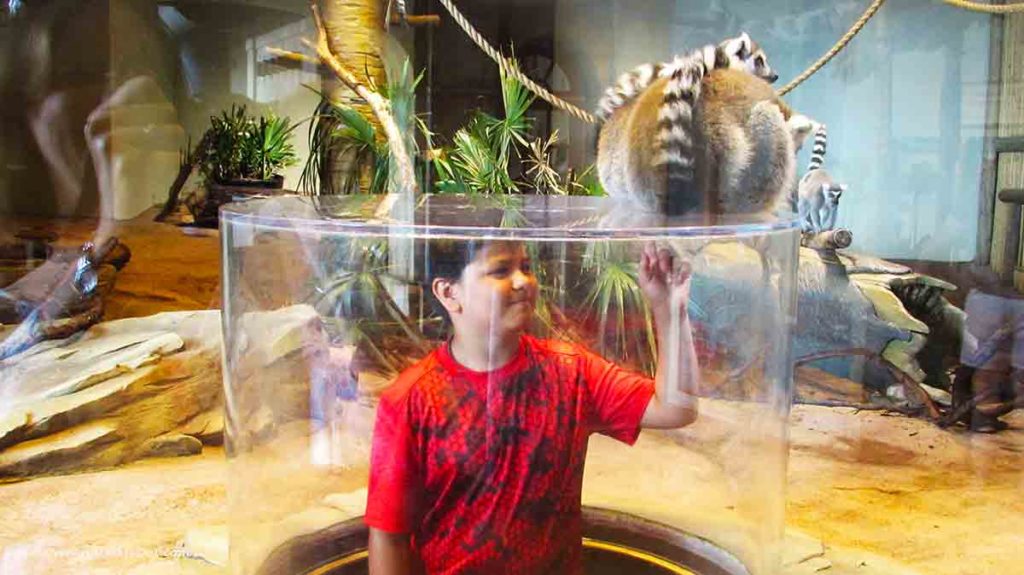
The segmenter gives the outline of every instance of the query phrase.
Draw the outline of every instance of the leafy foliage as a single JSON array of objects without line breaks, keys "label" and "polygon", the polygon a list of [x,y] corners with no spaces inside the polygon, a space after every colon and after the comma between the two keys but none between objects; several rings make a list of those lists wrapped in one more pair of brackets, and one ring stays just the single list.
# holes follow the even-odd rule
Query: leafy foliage
[{"label": "leafy foliage", "polygon": [[502,74],[501,83],[505,118],[497,118],[481,111],[474,112],[466,126],[457,131],[453,137],[451,147],[434,154],[434,167],[438,174],[437,190],[441,192],[450,192],[480,194],[505,194],[519,192],[520,184],[512,179],[509,173],[509,166],[513,153],[520,155],[520,148],[529,147],[527,138],[532,127],[532,123],[527,113],[535,98],[514,78]]},{"label": "leafy foliage", "polygon": [[289,125],[289,118],[270,114],[256,118],[249,115],[245,106],[233,105],[231,109],[211,118],[211,125],[203,138],[205,149],[201,151],[200,168],[206,179],[218,182],[225,182],[233,180],[268,180],[280,169],[296,163],[297,159],[294,148],[290,141],[290,134],[299,124]]},{"label": "leafy foliage", "polygon": [[[588,317],[596,322],[597,350],[603,354],[637,366],[649,373],[654,373],[657,355],[653,320],[639,284],[639,266],[628,258],[622,246],[603,243],[588,244],[583,260],[583,277],[589,286],[584,302]],[[637,332],[644,334],[641,338],[636,337]]]},{"label": "leafy foliage", "polygon": [[[407,59],[389,77],[388,85],[378,86],[370,82],[370,87],[388,101],[391,112],[402,133],[406,135],[406,149],[420,159],[415,135],[421,134],[428,151],[425,158],[416,165],[422,176],[426,169],[425,162],[429,162],[435,173],[434,192],[488,195],[521,193],[527,188],[536,193],[550,193],[568,195],[604,195],[591,167],[576,175],[571,171],[564,179],[551,164],[551,157],[559,141],[557,131],[544,140],[531,138],[533,124],[528,112],[536,98],[515,78],[502,74],[501,83],[504,115],[500,118],[479,110],[472,112],[465,126],[456,131],[447,145],[434,147],[435,136],[414,112],[415,93],[423,74],[413,77]],[[309,193],[344,194],[359,192],[386,193],[393,166],[390,147],[370,122],[358,110],[320,95],[321,100],[309,129],[310,155],[304,168],[299,187]],[[356,173],[338,183],[324,173],[325,159],[329,153],[347,155]],[[526,180],[513,178],[510,168],[515,160],[523,160]],[[357,177],[365,171],[369,177]]]},{"label": "leafy foliage", "polygon": [[531,177],[534,187],[541,193],[557,193],[564,194],[567,190],[561,185],[561,178],[557,171],[550,164],[551,149],[557,142],[558,133],[556,129],[546,141],[539,138],[529,144],[529,150],[530,156],[525,160],[528,166],[526,174]]},{"label": "leafy foliage", "polygon": [[[378,132],[375,126],[358,110],[343,103],[334,101],[321,92],[314,90],[321,98],[309,128],[309,154],[300,179],[300,189],[310,193],[337,194],[350,194],[360,192],[375,194],[386,193],[393,168],[392,151],[388,143]],[[418,154],[414,126],[424,133],[429,145],[430,137],[424,124],[414,113],[415,91],[422,79],[422,74],[413,77],[408,60],[404,60],[401,69],[390,75],[386,86],[378,86],[368,77],[368,87],[379,94],[387,101],[393,117],[401,132],[406,135],[405,148],[412,154]],[[338,183],[324,171],[326,160],[331,153],[349,158],[355,172]],[[369,174],[368,189],[362,190],[359,175],[366,169]]]}]

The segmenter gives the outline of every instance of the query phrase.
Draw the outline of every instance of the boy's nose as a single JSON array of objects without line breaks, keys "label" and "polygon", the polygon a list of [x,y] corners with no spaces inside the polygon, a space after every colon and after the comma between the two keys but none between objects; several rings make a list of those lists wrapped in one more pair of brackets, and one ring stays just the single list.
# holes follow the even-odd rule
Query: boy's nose
[{"label": "boy's nose", "polygon": [[532,280],[532,276],[519,270],[514,273],[512,280],[514,289],[520,289],[526,287]]}]

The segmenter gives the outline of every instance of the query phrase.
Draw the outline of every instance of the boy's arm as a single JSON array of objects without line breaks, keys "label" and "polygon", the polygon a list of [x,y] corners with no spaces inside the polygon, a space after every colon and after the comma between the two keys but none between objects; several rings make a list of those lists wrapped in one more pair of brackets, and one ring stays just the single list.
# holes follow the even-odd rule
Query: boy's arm
[{"label": "boy's arm", "polygon": [[693,340],[692,328],[687,313],[689,296],[690,270],[688,264],[681,264],[678,269],[674,269],[674,259],[667,249],[658,250],[650,243],[644,250],[640,264],[640,282],[649,303],[654,320],[658,347],[658,355],[655,382],[655,392],[641,420],[641,427],[661,429],[682,427],[694,422],[698,415],[697,395],[699,390],[700,372]]},{"label": "boy's arm", "polygon": [[655,383],[655,392],[641,420],[641,427],[657,429],[679,428],[693,423],[699,414],[697,397],[700,375],[690,322],[684,305],[681,309],[656,312],[655,323],[656,336],[659,344]]},{"label": "boy's arm", "polygon": [[369,575],[411,575],[419,572],[415,558],[411,548],[409,533],[390,533],[371,527],[369,531],[368,551],[369,555]]}]

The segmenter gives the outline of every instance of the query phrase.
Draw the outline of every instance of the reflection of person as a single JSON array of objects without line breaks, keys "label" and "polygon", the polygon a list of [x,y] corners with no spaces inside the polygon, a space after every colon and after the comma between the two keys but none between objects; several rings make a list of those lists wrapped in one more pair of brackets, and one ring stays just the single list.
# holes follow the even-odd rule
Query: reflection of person
[{"label": "reflection of person", "polygon": [[972,289],[966,300],[965,311],[967,315],[966,326],[961,353],[961,363],[972,371],[969,378],[959,378],[954,388],[954,400],[958,406],[973,400],[976,405],[967,415],[971,428],[976,431],[987,432],[997,431],[1007,426],[997,418],[1013,410],[1015,399],[1021,396],[1017,388],[1024,378],[1024,299],[1005,297]]},{"label": "reflection of person", "polygon": [[595,431],[632,445],[642,428],[677,428],[695,421],[698,368],[686,312],[690,271],[686,264],[675,266],[671,252],[646,246],[640,261],[640,283],[655,320],[660,347],[655,380],[632,373],[576,345],[535,338],[527,334],[537,296],[537,284],[524,244],[508,241],[441,243],[431,253],[430,287],[452,327],[452,338],[404,373],[382,394],[374,433],[366,521],[370,529],[370,572],[375,575],[424,571],[428,573],[581,573],[581,491],[588,436]]},{"label": "reflection of person", "polygon": [[[16,243],[4,233],[17,231],[19,225],[2,221],[6,216],[94,217],[95,228],[89,232],[78,259],[54,257],[43,266],[31,270],[11,285],[0,285],[0,315],[21,324],[0,340],[0,357],[26,347],[42,337],[60,337],[100,319],[101,308],[89,282],[100,255],[111,245],[115,219],[132,218],[162,198],[178,164],[178,150],[186,140],[172,101],[174,74],[156,3],[119,0],[54,0],[22,6],[5,31],[10,33],[7,52],[0,55],[0,100],[8,113],[0,118],[0,148],[9,154],[12,167],[0,181],[0,243]],[[133,47],[129,54],[120,50],[112,60],[111,41]]]},{"label": "reflection of person", "polygon": [[[0,57],[1,100],[12,113],[1,118],[0,145],[9,149],[21,168],[10,174],[10,197],[0,200],[0,210],[17,215],[74,216],[99,217],[96,244],[102,243],[110,219],[132,217],[165,195],[168,182],[159,182],[160,177],[177,168],[178,150],[186,141],[171,100],[175,84],[174,47],[165,34],[156,3],[121,0],[56,0],[28,4],[11,20],[9,52]],[[112,50],[115,46],[131,46],[132,50]]]}]

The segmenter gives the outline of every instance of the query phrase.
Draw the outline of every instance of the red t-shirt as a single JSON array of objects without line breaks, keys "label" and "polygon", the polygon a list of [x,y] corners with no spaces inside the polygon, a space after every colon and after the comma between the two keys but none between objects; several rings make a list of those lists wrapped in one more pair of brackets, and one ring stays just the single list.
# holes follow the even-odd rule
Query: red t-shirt
[{"label": "red t-shirt", "polygon": [[625,370],[578,346],[524,336],[517,356],[505,366],[490,372],[474,372],[456,363],[445,344],[403,373],[381,396],[374,432],[366,520],[369,526],[391,533],[408,533],[429,574],[572,574],[581,573],[581,491],[588,436],[597,431],[631,445],[639,435],[641,419],[655,391],[652,379]]}]

